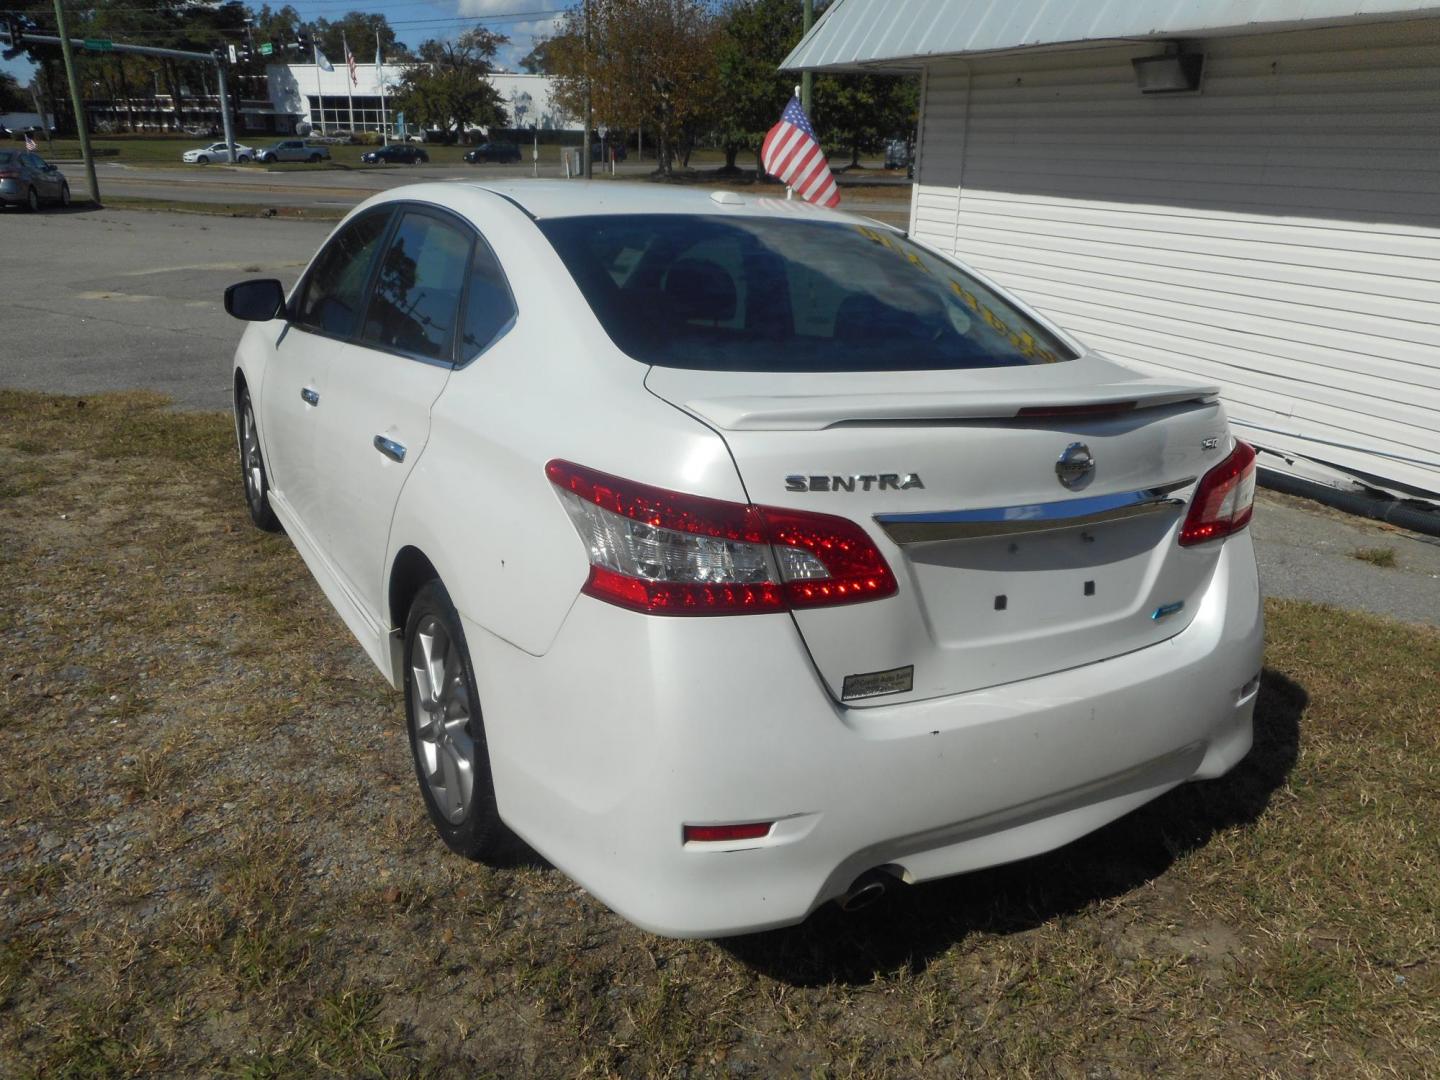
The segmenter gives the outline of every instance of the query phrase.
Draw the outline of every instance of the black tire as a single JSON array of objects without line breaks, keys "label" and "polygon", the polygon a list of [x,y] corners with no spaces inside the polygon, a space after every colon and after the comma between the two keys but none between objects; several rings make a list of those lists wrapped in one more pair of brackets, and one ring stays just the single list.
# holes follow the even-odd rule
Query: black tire
[{"label": "black tire", "polygon": [[[510,835],[498,814],[479,697],[461,621],[441,581],[430,580],[415,597],[406,620],[404,654],[404,684],[407,730],[418,783],[430,818],[445,845],[458,854],[474,860],[490,860],[502,855]],[[459,816],[438,804],[432,774],[447,781],[455,779],[443,769],[438,750],[433,771],[422,743],[422,728],[427,734],[436,730],[431,719],[436,715],[452,717],[457,741],[448,744],[449,752],[468,762],[470,793]],[[437,707],[427,710],[422,703],[421,681],[440,682],[446,689]],[[441,634],[445,643],[438,651],[443,673],[438,679],[424,672],[435,670],[434,653],[426,664],[426,648],[435,649]],[[443,662],[453,648],[453,662]]]},{"label": "black tire", "polygon": [[197,164],[202,165],[208,165],[210,159],[206,156],[203,155],[197,158]]},{"label": "black tire", "polygon": [[239,164],[245,164],[249,163],[251,159],[249,155],[242,154],[238,156],[237,160]]},{"label": "black tire", "polygon": [[237,403],[237,428],[239,435],[240,463],[247,506],[253,524],[264,532],[282,532],[282,526],[270,505],[268,498],[269,487],[268,475],[258,438],[258,432],[248,388],[241,387]]},{"label": "black tire", "polygon": [[59,199],[59,205],[63,208],[68,208],[71,204],[71,193],[67,182],[62,182],[61,192]]},{"label": "black tire", "polygon": [[38,212],[40,208],[40,202],[37,190],[32,186],[27,190],[25,208],[30,213]]},{"label": "black tire", "polygon": [[322,158],[320,154],[314,153],[309,156],[308,161],[313,164],[321,162]]}]

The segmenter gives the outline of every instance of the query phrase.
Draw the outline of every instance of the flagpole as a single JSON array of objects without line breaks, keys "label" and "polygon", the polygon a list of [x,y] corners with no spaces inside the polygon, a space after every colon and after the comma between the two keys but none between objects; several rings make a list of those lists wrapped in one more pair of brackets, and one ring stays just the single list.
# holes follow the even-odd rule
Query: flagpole
[{"label": "flagpole", "polygon": [[388,146],[388,121],[387,117],[385,83],[383,72],[383,63],[379,30],[376,30],[376,77],[379,85],[381,104],[381,124],[382,142]]},{"label": "flagpole", "polygon": [[353,58],[348,46],[348,42],[342,31],[342,46],[345,56],[346,73],[345,80],[347,89],[348,115],[349,128],[352,135],[355,133],[353,102],[353,87],[355,80],[354,72],[351,66]]},{"label": "flagpole", "polygon": [[319,62],[319,56],[318,43],[312,47],[316,73],[320,133],[322,137],[326,134],[325,125],[323,99],[323,92],[321,82],[321,66]]},{"label": "flagpole", "polygon": [[[786,200],[789,201],[793,199],[794,191],[790,184],[787,181],[786,188]],[[794,89],[797,100],[801,97],[802,87],[798,84]],[[802,111],[804,106],[802,101]]]}]

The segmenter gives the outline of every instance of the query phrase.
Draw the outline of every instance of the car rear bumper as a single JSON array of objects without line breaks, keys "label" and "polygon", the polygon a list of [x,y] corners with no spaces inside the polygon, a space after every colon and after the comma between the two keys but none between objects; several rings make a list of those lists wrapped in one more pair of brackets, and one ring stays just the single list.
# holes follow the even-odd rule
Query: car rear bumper
[{"label": "car rear bumper", "polygon": [[[529,843],[622,915],[646,929],[672,936],[722,936],[796,923],[876,867],[913,883],[1020,859],[1058,847],[1115,819],[1184,781],[1221,776],[1249,752],[1263,628],[1249,533],[1226,540],[1213,580],[1190,627],[1167,641],[1110,660],[982,691],[899,705],[846,709],[827,694],[788,615],[663,619],[633,614],[581,596],[547,655],[531,657],[464,620],[482,699],[501,815]],[[778,822],[765,840],[702,846],[682,843],[682,825],[759,821]]]}]

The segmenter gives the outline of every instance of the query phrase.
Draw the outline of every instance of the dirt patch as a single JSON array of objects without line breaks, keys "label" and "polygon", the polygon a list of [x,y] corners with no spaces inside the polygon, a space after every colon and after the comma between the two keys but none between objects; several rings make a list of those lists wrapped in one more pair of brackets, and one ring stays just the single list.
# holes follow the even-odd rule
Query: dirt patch
[{"label": "dirt patch", "polygon": [[540,860],[486,868],[447,855],[425,821],[403,733],[400,704],[332,613],[287,540],[248,527],[227,417],[165,411],[163,398],[131,394],[78,400],[4,392],[0,410],[0,1075],[822,1075],[1423,1075],[1436,1072],[1440,872],[1440,635],[1312,606],[1274,603],[1255,752],[1227,779],[1182,788],[1097,834],[1044,858],[913,889],[848,918],[829,908],[795,929],[723,942],[672,942],[636,931]]}]

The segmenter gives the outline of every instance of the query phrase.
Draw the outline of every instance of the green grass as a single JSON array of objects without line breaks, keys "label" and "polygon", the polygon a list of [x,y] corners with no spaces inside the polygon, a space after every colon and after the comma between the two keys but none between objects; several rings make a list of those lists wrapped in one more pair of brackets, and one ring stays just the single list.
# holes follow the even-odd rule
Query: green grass
[{"label": "green grass", "polygon": [[1394,568],[1398,562],[1395,549],[1379,546],[1358,548],[1350,552],[1352,558],[1383,568]]},{"label": "green grass", "polygon": [[1271,601],[1255,750],[1229,777],[1180,788],[1092,836],[1042,858],[905,890],[851,917],[826,908],[797,928],[722,942],[665,941],[632,928],[540,861],[490,869],[445,854],[422,813],[399,704],[334,615],[286,539],[252,530],[242,505],[232,426],[224,415],[170,412],[155,394],[55,397],[0,391],[0,1075],[21,1077],[153,1075],[301,1076],[1428,1076],[1440,1066],[1440,633],[1312,605]]}]

